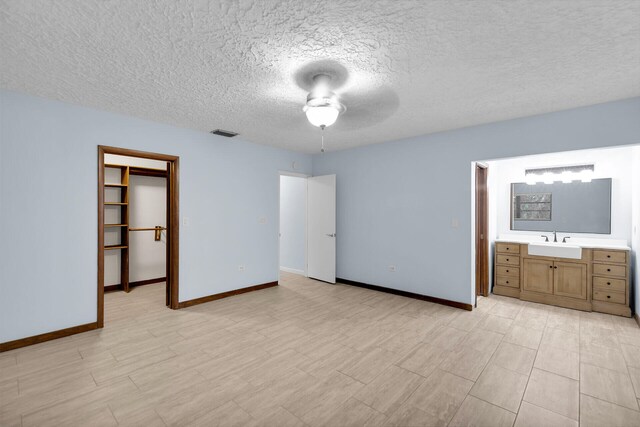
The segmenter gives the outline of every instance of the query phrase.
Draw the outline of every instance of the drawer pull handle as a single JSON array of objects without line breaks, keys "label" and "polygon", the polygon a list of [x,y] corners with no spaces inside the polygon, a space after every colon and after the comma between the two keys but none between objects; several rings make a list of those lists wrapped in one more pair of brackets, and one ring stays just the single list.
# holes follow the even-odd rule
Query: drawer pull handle
[{"label": "drawer pull handle", "polygon": [[557,269],[559,267],[555,266],[554,265],[554,269]]},{"label": "drawer pull handle", "polygon": [[611,255],[607,255],[607,258],[611,258]]},{"label": "drawer pull handle", "polygon": [[552,269],[553,267],[554,266],[550,265],[549,268]]},{"label": "drawer pull handle", "polygon": [[611,296],[609,295],[607,295],[607,298],[611,298]]},{"label": "drawer pull handle", "polygon": [[508,262],[509,260],[507,257],[506,261]]},{"label": "drawer pull handle", "polygon": [[509,284],[509,281],[506,281],[507,284]]},{"label": "drawer pull handle", "polygon": [[611,285],[611,282],[607,282],[607,285]]},{"label": "drawer pull handle", "polygon": [[612,269],[608,268],[607,271],[610,272],[611,270]]},{"label": "drawer pull handle", "polygon": [[508,273],[509,271],[507,268],[506,272]]}]

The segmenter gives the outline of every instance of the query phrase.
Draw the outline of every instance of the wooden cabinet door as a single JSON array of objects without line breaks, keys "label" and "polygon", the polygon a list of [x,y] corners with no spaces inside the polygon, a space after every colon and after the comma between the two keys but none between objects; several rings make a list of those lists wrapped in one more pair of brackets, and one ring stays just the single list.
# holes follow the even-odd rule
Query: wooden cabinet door
[{"label": "wooden cabinet door", "polygon": [[524,258],[524,269],[523,274],[524,278],[523,285],[523,290],[526,291],[549,294],[553,294],[554,282],[554,270],[552,261],[529,259]]},{"label": "wooden cabinet door", "polygon": [[587,265],[583,264],[562,262],[556,261],[554,264],[554,295],[569,297],[586,300],[587,298]]}]

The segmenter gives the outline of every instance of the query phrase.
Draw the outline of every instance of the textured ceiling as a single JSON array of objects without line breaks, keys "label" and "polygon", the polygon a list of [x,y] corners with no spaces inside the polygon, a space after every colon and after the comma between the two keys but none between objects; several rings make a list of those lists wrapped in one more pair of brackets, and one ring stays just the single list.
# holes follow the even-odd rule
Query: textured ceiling
[{"label": "textured ceiling", "polygon": [[336,88],[348,110],[326,133],[327,149],[340,149],[478,124],[576,107],[640,95],[640,1],[591,0],[493,1],[442,0],[312,1],[295,0],[219,1],[99,1],[1,0],[0,85],[4,88],[205,131],[221,128],[239,132],[245,140],[307,152],[319,152],[320,131],[309,124],[302,111],[309,75],[320,68],[335,75]]}]

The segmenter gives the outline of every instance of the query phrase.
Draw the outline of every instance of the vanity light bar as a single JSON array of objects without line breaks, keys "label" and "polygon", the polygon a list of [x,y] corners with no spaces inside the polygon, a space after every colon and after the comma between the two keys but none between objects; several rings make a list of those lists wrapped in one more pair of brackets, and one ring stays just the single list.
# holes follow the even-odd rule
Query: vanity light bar
[{"label": "vanity light bar", "polygon": [[527,184],[531,185],[535,185],[538,180],[546,184],[551,184],[557,180],[566,183],[570,183],[575,179],[580,180],[583,182],[590,182],[593,173],[595,169],[593,164],[584,164],[586,165],[581,165],[557,167],[530,169],[525,169],[525,179]]},{"label": "vanity light bar", "polygon": [[556,167],[545,168],[527,169],[525,171],[525,176],[530,175],[560,174],[565,173],[578,173],[586,171],[594,172],[595,169],[594,164],[585,164],[583,165],[568,166]]}]

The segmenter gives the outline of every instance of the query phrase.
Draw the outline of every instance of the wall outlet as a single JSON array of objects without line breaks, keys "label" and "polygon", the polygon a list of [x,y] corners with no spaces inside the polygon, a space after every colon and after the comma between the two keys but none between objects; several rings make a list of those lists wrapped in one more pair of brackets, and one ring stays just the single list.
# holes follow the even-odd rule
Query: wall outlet
[{"label": "wall outlet", "polygon": [[459,220],[456,218],[452,218],[451,223],[451,228],[455,229],[459,228]]},{"label": "wall outlet", "polygon": [[265,217],[259,217],[258,221],[260,225],[261,224],[266,224],[267,222],[267,218]]},{"label": "wall outlet", "polygon": [[239,265],[238,267],[238,271],[240,272],[244,272],[245,268],[245,266],[243,265]]},{"label": "wall outlet", "polygon": [[190,222],[189,218],[187,217],[183,217],[182,220],[182,226],[187,227],[189,226]]},{"label": "wall outlet", "polygon": [[390,272],[396,272],[396,266],[394,265],[390,265],[388,268]]}]

